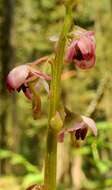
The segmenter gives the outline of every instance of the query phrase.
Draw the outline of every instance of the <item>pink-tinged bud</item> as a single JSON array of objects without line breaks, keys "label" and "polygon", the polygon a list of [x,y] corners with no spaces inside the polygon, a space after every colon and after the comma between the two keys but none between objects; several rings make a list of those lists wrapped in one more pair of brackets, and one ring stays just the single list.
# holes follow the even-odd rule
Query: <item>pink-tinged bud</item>
[{"label": "pink-tinged bud", "polygon": [[89,32],[85,31],[79,31],[78,33],[78,31],[74,34],[76,37],[76,38],[72,40],[72,41],[68,48],[67,49],[65,61],[68,63],[71,62],[75,62],[76,66],[82,69],[88,69],[94,66],[95,62],[95,42],[94,33],[90,31]]}]

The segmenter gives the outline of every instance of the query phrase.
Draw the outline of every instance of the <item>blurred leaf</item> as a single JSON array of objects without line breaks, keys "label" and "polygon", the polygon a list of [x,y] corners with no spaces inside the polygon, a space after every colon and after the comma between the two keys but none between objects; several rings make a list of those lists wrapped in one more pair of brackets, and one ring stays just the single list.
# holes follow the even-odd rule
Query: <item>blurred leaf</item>
[{"label": "blurred leaf", "polygon": [[25,176],[24,177],[22,185],[24,189],[25,188],[32,184],[39,183],[37,184],[42,183],[43,179],[43,177],[42,173],[38,174],[29,174]]}]

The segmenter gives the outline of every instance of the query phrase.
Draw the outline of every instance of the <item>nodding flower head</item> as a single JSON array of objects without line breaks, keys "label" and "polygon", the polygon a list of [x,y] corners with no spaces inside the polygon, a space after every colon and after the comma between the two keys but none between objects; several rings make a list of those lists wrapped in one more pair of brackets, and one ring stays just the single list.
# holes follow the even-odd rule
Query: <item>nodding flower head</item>
[{"label": "nodding flower head", "polygon": [[75,62],[76,66],[82,69],[88,69],[94,66],[95,62],[95,42],[94,33],[90,31],[83,30],[81,31],[76,31],[74,34],[75,37],[67,48],[65,60],[67,63],[71,62]]},{"label": "nodding flower head", "polygon": [[64,138],[64,135],[67,133],[71,133],[75,135],[76,140],[84,140],[86,136],[88,129],[91,129],[94,135],[97,136],[97,130],[95,122],[90,118],[89,117],[81,116],[82,117],[82,121],[81,122],[77,122],[74,126],[70,128],[66,128],[62,129],[63,130],[59,133],[58,137],[58,141],[60,142],[63,142]]},{"label": "nodding flower head", "polygon": [[8,88],[9,92],[18,91],[18,93],[21,89],[25,95],[28,99],[32,99],[32,97],[29,87],[28,83],[38,78],[44,79],[45,80],[49,80],[51,79],[50,76],[49,76],[45,74],[40,71],[37,70],[29,65],[21,65],[16,67],[12,70],[9,73],[6,80],[7,90]]}]

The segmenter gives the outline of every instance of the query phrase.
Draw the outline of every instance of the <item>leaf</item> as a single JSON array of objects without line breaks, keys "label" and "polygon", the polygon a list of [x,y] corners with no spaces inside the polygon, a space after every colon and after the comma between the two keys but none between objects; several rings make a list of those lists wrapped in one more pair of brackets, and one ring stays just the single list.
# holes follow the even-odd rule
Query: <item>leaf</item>
[{"label": "leaf", "polygon": [[42,183],[43,179],[43,174],[42,173],[36,174],[38,173],[31,173],[26,175],[25,175],[23,179],[23,184],[22,182],[23,189],[24,189],[32,184],[41,183]]}]

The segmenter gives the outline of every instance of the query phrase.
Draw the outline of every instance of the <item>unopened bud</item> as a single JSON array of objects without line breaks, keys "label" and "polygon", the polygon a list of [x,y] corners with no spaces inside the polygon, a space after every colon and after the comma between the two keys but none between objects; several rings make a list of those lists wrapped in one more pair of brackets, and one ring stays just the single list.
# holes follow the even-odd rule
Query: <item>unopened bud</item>
[{"label": "unopened bud", "polygon": [[55,130],[57,132],[58,132],[62,129],[63,125],[63,121],[59,113],[60,112],[56,112],[55,116],[51,118],[50,124],[51,128]]}]

